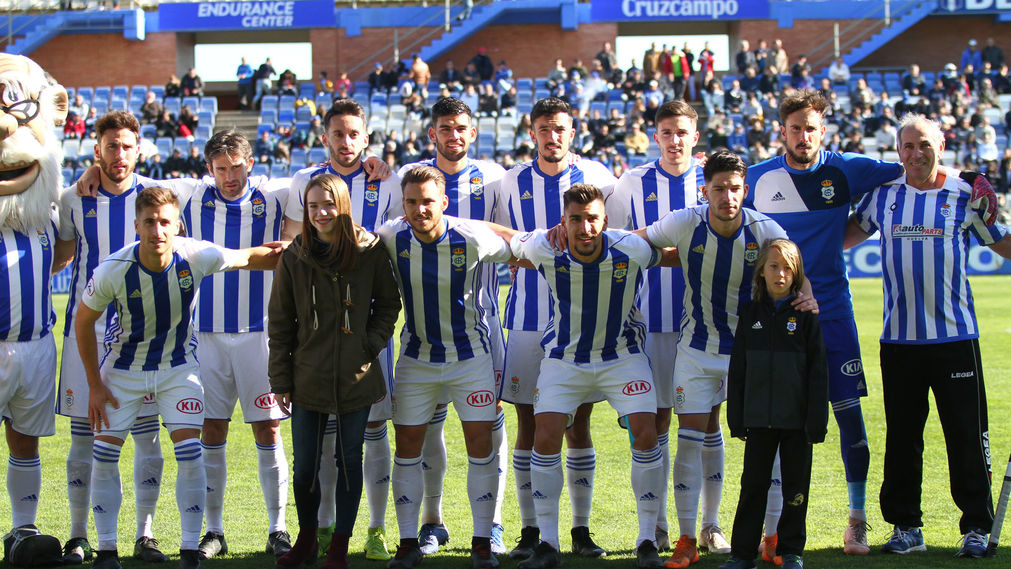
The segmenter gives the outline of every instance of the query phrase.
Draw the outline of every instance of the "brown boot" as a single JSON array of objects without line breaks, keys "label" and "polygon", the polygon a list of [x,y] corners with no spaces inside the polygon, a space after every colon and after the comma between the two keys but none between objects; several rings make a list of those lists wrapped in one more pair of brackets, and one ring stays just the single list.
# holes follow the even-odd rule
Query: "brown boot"
[{"label": "brown boot", "polygon": [[350,567],[347,555],[348,549],[349,536],[345,534],[334,533],[330,544],[325,562],[318,569],[347,569]]},{"label": "brown boot", "polygon": [[318,551],[318,547],[316,533],[316,528],[300,528],[296,541],[289,551],[277,559],[275,567],[278,569],[299,569],[314,564]]}]

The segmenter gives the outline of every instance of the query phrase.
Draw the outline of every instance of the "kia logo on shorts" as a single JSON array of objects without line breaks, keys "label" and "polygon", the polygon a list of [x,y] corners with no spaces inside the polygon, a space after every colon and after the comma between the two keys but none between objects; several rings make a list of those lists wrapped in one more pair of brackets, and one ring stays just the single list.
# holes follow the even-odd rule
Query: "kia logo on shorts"
[{"label": "kia logo on shorts", "polygon": [[178,402],[176,406],[178,411],[188,414],[197,414],[203,412],[203,404],[201,400],[194,398],[187,398]]},{"label": "kia logo on shorts", "polygon": [[635,380],[627,383],[622,390],[622,393],[628,396],[632,396],[644,394],[650,392],[652,388],[651,384],[647,381],[641,380]]},{"label": "kia logo on shorts", "polygon": [[495,402],[495,398],[491,391],[485,390],[474,392],[468,395],[467,400],[468,405],[475,407],[482,407],[490,405]]},{"label": "kia logo on shorts", "polygon": [[265,393],[258,396],[255,400],[255,407],[262,409],[268,409],[272,408],[276,406],[276,401],[274,395],[271,393]]},{"label": "kia logo on shorts", "polygon": [[841,365],[841,372],[848,376],[857,376],[862,373],[862,361],[859,359],[853,359]]}]

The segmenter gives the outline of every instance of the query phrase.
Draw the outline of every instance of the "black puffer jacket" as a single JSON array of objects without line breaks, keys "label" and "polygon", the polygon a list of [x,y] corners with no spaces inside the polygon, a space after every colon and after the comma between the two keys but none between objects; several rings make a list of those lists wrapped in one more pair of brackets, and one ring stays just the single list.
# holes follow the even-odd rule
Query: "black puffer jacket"
[{"label": "black puffer jacket", "polygon": [[742,309],[735,337],[728,375],[727,421],[732,437],[747,436],[747,428],[792,429],[803,430],[809,443],[823,442],[826,434],[828,414],[828,375],[825,349],[817,316],[809,312],[799,312],[791,306],[789,298],[776,309],[771,301],[751,302]]},{"label": "black puffer jacket", "polygon": [[362,231],[359,240],[360,255],[354,270],[338,272],[335,266],[323,265],[326,245],[319,244],[309,256],[301,253],[301,235],[282,253],[280,265],[275,274],[268,312],[269,360],[269,378],[272,393],[291,393],[292,402],[306,409],[323,413],[343,414],[367,407],[386,395],[386,385],[377,357],[392,336],[401,305],[399,292],[388,253],[374,234]]}]

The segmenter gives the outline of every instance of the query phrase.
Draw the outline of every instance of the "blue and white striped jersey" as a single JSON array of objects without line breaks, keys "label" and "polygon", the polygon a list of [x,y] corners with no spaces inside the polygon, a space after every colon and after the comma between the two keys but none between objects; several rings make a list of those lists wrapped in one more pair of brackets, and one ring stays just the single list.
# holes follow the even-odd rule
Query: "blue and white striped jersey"
[{"label": "blue and white striped jersey", "polygon": [[37,340],[49,334],[56,319],[51,300],[51,274],[53,258],[53,251],[57,229],[54,222],[50,222],[43,230],[22,233],[7,227],[0,228],[0,341],[11,342]]},{"label": "blue and white striped jersey", "polygon": [[[618,181],[608,203],[615,206],[619,200],[627,204],[627,219],[612,219],[610,211],[617,211],[617,206],[609,210],[608,227],[625,227],[636,229],[648,227],[669,212],[695,206],[700,203],[700,189],[704,184],[703,169],[694,159],[688,170],[680,176],[673,176],[662,169],[657,161],[647,163],[625,172]],[[648,270],[639,296],[639,305],[650,333],[670,333],[678,331],[683,313],[684,279],[680,268],[655,267]]]},{"label": "blue and white striped jersey", "polygon": [[469,359],[480,353],[489,353],[490,347],[487,314],[480,302],[480,285],[483,271],[493,269],[483,263],[508,261],[512,256],[508,244],[482,223],[444,215],[445,232],[437,242],[423,243],[417,239],[408,223],[399,219],[388,222],[377,230],[392,259],[403,299],[405,323],[401,333],[401,355],[429,362],[449,362]]},{"label": "blue and white striped jersey", "polygon": [[174,252],[172,264],[161,273],[154,273],[143,267],[137,257],[138,243],[133,243],[110,255],[97,267],[82,296],[82,303],[99,312],[114,302],[116,317],[106,330],[105,341],[106,350],[101,363],[120,369],[139,371],[159,370],[197,362],[194,353],[196,345],[191,318],[198,285],[206,275],[235,267],[238,257],[235,252],[204,241],[175,236],[173,243]]},{"label": "blue and white striped jersey", "polygon": [[761,245],[767,240],[788,237],[782,228],[769,217],[750,209],[741,209],[742,224],[731,238],[722,237],[711,228],[708,221],[709,205],[700,205],[670,213],[647,228],[647,235],[652,244],[660,248],[677,247],[685,281],[684,314],[681,323],[679,344],[710,353],[730,355],[732,349],[740,308],[750,300],[752,288],[751,283]]},{"label": "blue and white striped jersey", "polygon": [[968,206],[971,187],[955,175],[948,175],[940,189],[919,190],[906,185],[904,176],[892,184],[881,186],[861,201],[855,214],[861,229],[870,234],[878,231],[880,235],[884,298],[884,323],[881,341],[886,343],[925,344],[956,341],[978,337],[972,294],[967,276],[967,263],[970,235],[977,243],[988,245],[997,242],[1007,234],[1007,229],[999,224],[987,227],[977,212]]},{"label": "blue and white striped jersey", "polygon": [[[563,212],[563,194],[572,184],[585,183],[594,185],[601,189],[605,197],[609,197],[617,180],[603,164],[592,160],[582,159],[556,176],[549,176],[540,171],[535,160],[517,165],[506,173],[501,185],[499,207],[495,219],[501,224],[523,232],[553,227],[560,222]],[[520,268],[517,272],[508,294],[504,311],[504,327],[509,329],[533,331],[546,329],[551,315],[551,299],[546,282],[537,271]]]},{"label": "blue and white striped jersey", "polygon": [[[251,179],[242,197],[230,202],[222,196],[212,177],[205,176],[196,187],[190,199],[183,204],[181,216],[190,237],[233,249],[249,248],[280,239],[289,188],[268,189],[263,178]],[[199,295],[194,316],[196,331],[211,333],[237,333],[265,331],[267,310],[273,275],[272,271],[232,271],[224,273],[207,275],[199,284]]]},{"label": "blue and white striped jersey", "polygon": [[784,155],[772,158],[749,168],[746,181],[750,189],[744,205],[769,216],[784,228],[800,249],[804,260],[805,274],[810,280],[813,294],[819,303],[819,317],[823,320],[853,317],[851,296],[842,249],[846,225],[852,203],[881,184],[893,180],[901,174],[903,168],[897,163],[880,161],[860,154],[831,152],[822,150],[816,165],[806,170],[796,170],[787,166]]},{"label": "blue and white striped jersey", "polygon": [[348,186],[351,200],[352,211],[355,223],[370,231],[374,231],[385,222],[403,215],[402,193],[399,178],[394,175],[383,181],[367,182],[367,175],[361,166],[349,176],[342,176],[328,165],[322,166],[313,166],[300,170],[292,177],[290,190],[285,213],[287,217],[299,222],[303,219],[303,206],[305,189],[309,181],[315,176],[328,173],[340,176]]},{"label": "blue and white striped jersey", "polygon": [[584,263],[576,259],[568,252],[557,252],[547,240],[545,230],[515,234],[510,244],[515,255],[531,261],[549,285],[553,301],[552,317],[542,339],[546,357],[578,363],[609,361],[630,353],[643,353],[646,329],[636,305],[636,297],[646,269],[659,261],[659,253],[641,238],[623,230],[606,230],[603,234],[603,249],[600,257],[593,263]]}]

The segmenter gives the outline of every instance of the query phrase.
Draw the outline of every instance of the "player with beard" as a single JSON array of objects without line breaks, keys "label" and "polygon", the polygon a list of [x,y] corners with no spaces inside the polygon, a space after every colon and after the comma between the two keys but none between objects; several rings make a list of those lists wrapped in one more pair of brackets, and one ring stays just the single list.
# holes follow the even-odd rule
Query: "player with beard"
[{"label": "player with beard", "polygon": [[[381,181],[367,181],[368,174],[363,166],[363,154],[369,143],[364,109],[354,100],[339,99],[334,101],[324,118],[325,133],[321,137],[330,152],[328,164],[302,169],[293,176],[286,208],[285,239],[291,239],[301,226],[305,188],[311,178],[324,173],[339,175],[349,188],[354,222],[370,232],[387,221],[403,214],[400,181],[396,175]],[[364,481],[370,514],[370,521],[366,546],[366,558],[387,561],[390,557],[386,546],[384,523],[390,483],[391,457],[386,422],[392,418],[391,397],[386,396],[373,406],[365,433]],[[325,547],[330,543],[335,517],[334,507],[337,473],[335,464],[325,461],[321,466],[319,477],[322,491],[318,529],[320,546]],[[392,340],[387,348],[378,357],[388,385],[387,393],[393,393]],[[337,423],[332,417],[323,442],[327,448],[336,447]]]},{"label": "player with beard", "polygon": [[[406,165],[398,172],[401,178],[416,166],[433,166],[443,174],[449,203],[445,213],[455,217],[492,221],[498,195],[499,182],[506,171],[494,162],[468,159],[468,151],[476,136],[472,111],[461,99],[447,97],[433,105],[428,137],[436,145],[437,153],[435,158]],[[426,431],[422,455],[424,468],[425,492],[423,501],[419,537],[422,552],[426,555],[437,553],[439,546],[449,541],[449,533],[441,517],[443,482],[446,473],[447,457],[443,428],[447,414],[447,397],[443,397]],[[498,275],[493,266],[485,268],[481,296],[481,304],[486,314],[497,386],[500,386],[505,357],[505,348],[498,308],[499,288]],[[501,509],[507,474],[508,443],[505,433],[505,414],[499,399],[492,435],[499,470],[495,513],[491,533],[491,549],[494,554],[505,554]]]}]

